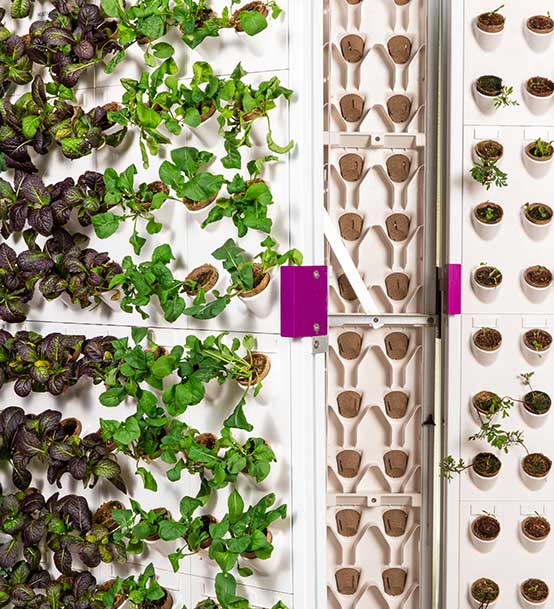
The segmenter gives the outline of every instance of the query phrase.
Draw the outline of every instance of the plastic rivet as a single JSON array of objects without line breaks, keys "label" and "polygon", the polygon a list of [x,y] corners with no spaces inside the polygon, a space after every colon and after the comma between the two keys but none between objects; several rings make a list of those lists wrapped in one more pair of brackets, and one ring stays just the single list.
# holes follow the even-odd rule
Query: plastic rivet
[{"label": "plastic rivet", "polygon": [[319,279],[320,275],[319,271],[315,270],[317,271],[314,271],[313,275],[315,279]]}]

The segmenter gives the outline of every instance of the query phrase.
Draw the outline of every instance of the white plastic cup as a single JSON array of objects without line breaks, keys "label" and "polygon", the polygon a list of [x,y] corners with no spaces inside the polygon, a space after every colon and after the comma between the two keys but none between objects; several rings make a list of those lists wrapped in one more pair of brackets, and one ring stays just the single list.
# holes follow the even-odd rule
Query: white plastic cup
[{"label": "white plastic cup", "polygon": [[533,158],[527,153],[527,149],[532,145],[528,144],[523,151],[523,156],[524,164],[526,168],[531,175],[536,178],[541,178],[547,175],[550,170],[552,165],[553,157],[545,158],[542,160]]},{"label": "white plastic cup", "polygon": [[526,296],[531,302],[538,303],[544,301],[548,294],[551,287],[552,287],[552,283],[547,286],[543,287],[538,287],[530,285],[525,279],[526,269],[521,272],[520,278],[523,291]]},{"label": "white plastic cup", "polygon": [[525,209],[526,208],[522,207],[522,221],[524,229],[531,238],[535,240],[542,240],[548,235],[550,228],[552,224],[552,220],[547,223],[543,224],[537,224],[530,221],[527,217],[525,213]]},{"label": "white plastic cup", "polygon": [[471,274],[471,284],[474,291],[477,297],[483,302],[488,303],[493,301],[497,296],[502,283],[496,286],[492,287],[488,287],[480,285],[475,279],[475,271],[481,267],[476,267]]},{"label": "white plastic cup", "polygon": [[474,31],[475,37],[480,47],[484,50],[488,52],[493,51],[498,48],[503,37],[504,29],[499,32],[487,32],[478,27],[477,22],[478,24],[477,18],[475,18],[474,23]]}]

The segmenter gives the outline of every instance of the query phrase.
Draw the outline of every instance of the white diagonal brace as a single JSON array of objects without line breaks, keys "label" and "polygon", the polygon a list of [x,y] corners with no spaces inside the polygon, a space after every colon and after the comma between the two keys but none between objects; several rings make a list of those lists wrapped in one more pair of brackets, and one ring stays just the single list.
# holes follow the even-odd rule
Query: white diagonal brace
[{"label": "white diagonal brace", "polygon": [[324,209],[324,234],[331,248],[355,293],[364,313],[371,315],[378,313],[378,308],[375,303],[362,279],[347,250],[337,229],[330,218],[328,211]]}]

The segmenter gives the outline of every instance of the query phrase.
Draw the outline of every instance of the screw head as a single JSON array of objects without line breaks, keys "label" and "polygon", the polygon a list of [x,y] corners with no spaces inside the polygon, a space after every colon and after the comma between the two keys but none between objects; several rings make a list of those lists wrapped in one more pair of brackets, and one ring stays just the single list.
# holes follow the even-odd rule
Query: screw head
[{"label": "screw head", "polygon": [[374,317],[373,320],[374,323],[378,323],[379,322],[379,318],[378,317]]},{"label": "screw head", "polygon": [[314,332],[318,333],[320,329],[320,325],[318,323],[314,323],[313,326],[313,328]]},{"label": "screw head", "polygon": [[315,349],[319,349],[320,345],[320,341],[319,340],[315,340],[313,344],[313,345]]},{"label": "screw head", "polygon": [[378,500],[374,497],[371,499],[371,503],[375,504],[377,501]]},{"label": "screw head", "polygon": [[320,278],[320,274],[318,270],[317,270],[313,272],[313,276],[315,279],[319,279]]}]

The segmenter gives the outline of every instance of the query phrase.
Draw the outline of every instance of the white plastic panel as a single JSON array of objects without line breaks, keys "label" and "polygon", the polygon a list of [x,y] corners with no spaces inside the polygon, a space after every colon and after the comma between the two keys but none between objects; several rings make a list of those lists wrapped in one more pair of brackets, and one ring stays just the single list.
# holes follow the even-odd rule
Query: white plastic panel
[{"label": "white plastic panel", "polygon": [[[553,77],[548,67],[554,57],[554,48],[543,39],[543,51],[536,48],[526,27],[528,17],[547,14],[552,7],[548,1],[506,3],[500,10],[506,19],[503,34],[485,37],[474,25],[478,14],[497,9],[500,3],[467,0],[457,3],[448,3],[446,37],[449,47],[449,62],[445,72],[449,82],[448,176],[447,263],[462,263],[462,315],[447,320],[446,378],[445,409],[447,416],[446,453],[471,464],[474,456],[482,451],[495,453],[503,463],[497,480],[484,482],[467,469],[445,486],[446,547],[443,584],[443,606],[452,609],[468,609],[479,605],[471,602],[470,585],[482,577],[493,579],[501,589],[498,602],[489,606],[526,607],[519,594],[520,584],[528,578],[544,579],[552,592],[552,536],[539,549],[524,541],[520,524],[527,515],[541,514],[552,523],[554,494],[550,476],[542,483],[529,483],[520,468],[527,451],[521,446],[511,446],[506,454],[482,440],[468,440],[479,431],[479,421],[470,403],[473,396],[484,389],[515,401],[508,418],[494,420],[505,430],[522,432],[529,453],[542,453],[551,458],[552,413],[541,419],[528,415],[521,402],[530,388],[523,385],[520,374],[532,372],[531,388],[553,394],[550,355],[530,356],[522,344],[522,335],[531,328],[542,328],[552,333],[554,300],[549,289],[539,299],[525,287],[521,276],[527,267],[540,264],[552,270],[552,240],[547,231],[533,231],[523,218],[523,205],[536,202],[550,205],[551,174],[537,175],[525,158],[524,147],[539,137],[549,142],[554,133],[552,107],[547,100],[544,113],[538,113],[524,91],[526,80],[534,76]],[[474,163],[473,150],[476,143],[489,138],[503,144],[504,154],[498,165],[508,176],[508,186],[501,188],[493,186],[488,190],[471,178],[470,171]],[[482,75],[498,75],[506,86],[514,87],[512,97],[519,105],[486,110],[474,92],[475,80]],[[485,263],[499,268],[504,278],[491,299],[483,298],[472,284],[472,274],[478,266]],[[502,527],[496,543],[480,545],[470,533],[471,522],[485,512],[495,515]],[[487,200],[501,205],[505,215],[496,230],[483,229],[472,217],[475,206]],[[494,328],[502,334],[502,345],[496,355],[479,353],[472,344],[473,335],[482,327]]]},{"label": "white plastic panel", "polygon": [[327,150],[327,208],[340,233],[343,242],[374,302],[374,310],[364,311],[350,284],[349,273],[342,268],[331,252],[329,258],[332,269],[331,290],[331,313],[420,313],[424,312],[423,277],[425,272],[424,239],[426,185],[425,180],[426,45],[427,5],[426,0],[362,2],[329,0],[328,83],[326,106],[326,128],[329,134],[329,146]]}]

